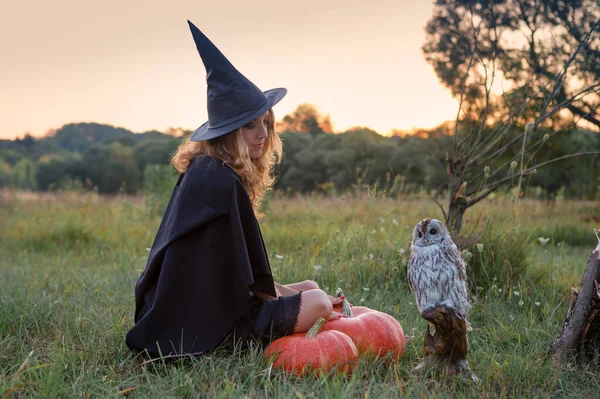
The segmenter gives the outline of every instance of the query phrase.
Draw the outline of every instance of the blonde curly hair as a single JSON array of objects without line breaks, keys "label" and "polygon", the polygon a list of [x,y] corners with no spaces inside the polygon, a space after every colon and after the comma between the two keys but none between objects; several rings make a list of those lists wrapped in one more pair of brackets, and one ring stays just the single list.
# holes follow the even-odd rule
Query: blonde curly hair
[{"label": "blonde curly hair", "polygon": [[274,183],[273,169],[275,164],[280,162],[282,154],[282,141],[275,131],[275,118],[271,108],[268,112],[267,129],[268,135],[264,143],[263,151],[260,157],[255,159],[250,158],[248,147],[242,135],[241,127],[230,133],[207,141],[199,142],[190,141],[189,135],[180,146],[171,160],[172,166],[183,174],[190,165],[193,158],[200,156],[211,156],[220,159],[240,176],[252,203],[256,217],[262,216],[259,210],[260,204],[266,193]]}]

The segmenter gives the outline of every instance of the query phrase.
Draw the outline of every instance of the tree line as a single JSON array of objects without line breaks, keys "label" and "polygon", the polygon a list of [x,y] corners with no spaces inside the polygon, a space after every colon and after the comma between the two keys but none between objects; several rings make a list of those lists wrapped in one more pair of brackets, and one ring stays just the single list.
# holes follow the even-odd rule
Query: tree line
[{"label": "tree line", "polygon": [[[304,104],[278,122],[278,129],[284,142],[284,150],[281,163],[275,168],[278,178],[274,189],[291,194],[298,193],[321,192],[329,194],[346,192],[377,184],[391,195],[424,193],[434,195],[443,193],[447,185],[446,156],[452,142],[453,125],[446,123],[432,129],[385,137],[366,127],[355,127],[333,135],[329,117],[322,115],[312,106]],[[95,190],[103,194],[127,193],[134,194],[141,192],[147,184],[170,186],[174,183],[176,174],[169,170],[169,160],[188,131],[134,133],[126,129],[95,123],[75,123],[66,125],[40,138],[27,136],[13,140],[0,140],[0,187],[42,191],[71,189],[84,190]],[[595,157],[582,160],[569,160],[549,166],[528,178],[526,194],[546,198],[553,198],[560,193],[568,198],[593,199],[600,197],[600,158]],[[579,150],[600,149],[600,135],[592,130],[573,128],[569,133],[548,139],[538,153],[539,157],[558,156]],[[523,127],[515,126],[511,134],[517,136]],[[508,159],[515,154],[503,154]],[[472,181],[473,186],[484,182]]]}]

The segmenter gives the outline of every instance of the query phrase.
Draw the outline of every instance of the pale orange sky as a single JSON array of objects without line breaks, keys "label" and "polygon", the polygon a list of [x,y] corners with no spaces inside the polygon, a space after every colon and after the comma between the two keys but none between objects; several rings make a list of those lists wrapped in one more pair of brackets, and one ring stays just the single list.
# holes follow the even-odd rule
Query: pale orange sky
[{"label": "pale orange sky", "polygon": [[432,2],[427,0],[305,0],[298,2],[275,0],[236,1],[174,0],[167,2],[108,0],[93,2],[70,0],[39,1],[3,2],[0,6],[0,138],[14,138],[28,132],[37,135],[71,122],[99,122],[126,128],[135,132],[172,127],[195,129],[207,119],[205,71],[194,45],[186,20],[190,19],[211,39],[240,71],[263,90],[285,86],[289,93],[274,109],[278,120],[304,102],[316,104],[323,113],[330,114],[337,132],[357,125],[368,126],[385,135],[392,129],[428,128],[455,117],[458,104],[439,83],[430,65],[425,62],[420,50],[424,37],[424,27],[432,12]]}]

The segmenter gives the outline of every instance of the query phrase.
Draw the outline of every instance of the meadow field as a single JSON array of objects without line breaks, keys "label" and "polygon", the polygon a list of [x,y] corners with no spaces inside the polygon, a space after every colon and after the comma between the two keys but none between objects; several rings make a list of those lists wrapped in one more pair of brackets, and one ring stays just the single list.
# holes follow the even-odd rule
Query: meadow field
[{"label": "meadow field", "polygon": [[[0,194],[0,398],[33,397],[210,397],[289,398],[495,397],[599,397],[600,371],[585,367],[554,368],[547,350],[558,335],[568,306],[571,286],[579,284],[590,252],[597,244],[592,228],[600,226],[600,202],[522,201],[516,203],[500,198],[489,200],[468,211],[463,231],[465,245],[472,249],[468,272],[472,293],[472,304],[469,362],[481,381],[479,385],[429,371],[417,377],[410,370],[419,362],[426,322],[421,319],[405,278],[413,226],[424,217],[443,218],[439,209],[429,198],[390,198],[367,193],[335,197],[309,196],[288,198],[276,195],[269,197],[261,225],[275,278],[282,283],[311,279],[330,292],[341,286],[351,302],[385,311],[400,321],[406,334],[415,336],[399,363],[384,359],[361,361],[352,377],[339,376],[295,378],[271,369],[259,348],[227,355],[218,350],[204,357],[171,362],[161,361],[146,362],[126,348],[124,336],[133,323],[135,283],[143,267],[161,217],[152,204],[139,197],[65,193],[30,194],[5,191]],[[549,238],[543,245],[539,238]]]}]

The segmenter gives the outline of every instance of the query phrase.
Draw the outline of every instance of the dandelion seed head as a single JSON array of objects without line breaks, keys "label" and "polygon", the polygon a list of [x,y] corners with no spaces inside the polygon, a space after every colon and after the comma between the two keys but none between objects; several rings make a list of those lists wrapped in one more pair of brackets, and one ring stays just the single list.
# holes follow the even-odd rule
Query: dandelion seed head
[{"label": "dandelion seed head", "polygon": [[533,130],[535,126],[535,124],[531,122],[525,124],[525,130],[527,133],[531,133]]},{"label": "dandelion seed head", "polygon": [[542,246],[545,246],[550,241],[550,237],[546,238],[542,237],[539,237],[538,240]]},{"label": "dandelion seed head", "polygon": [[470,251],[467,250],[463,250],[461,254],[465,262],[469,262],[473,255]]}]

